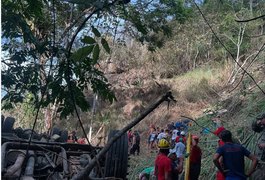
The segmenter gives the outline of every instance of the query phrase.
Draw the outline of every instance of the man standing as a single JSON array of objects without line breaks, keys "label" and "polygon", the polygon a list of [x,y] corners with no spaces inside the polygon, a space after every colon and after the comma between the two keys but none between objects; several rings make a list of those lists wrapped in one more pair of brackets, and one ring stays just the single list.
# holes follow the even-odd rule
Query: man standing
[{"label": "man standing", "polygon": [[265,178],[265,112],[259,116],[255,119],[257,120],[252,123],[252,130],[258,133],[261,133],[260,138],[259,138],[255,154],[256,154],[259,161],[255,173],[254,171],[253,176],[252,174],[253,179],[258,180],[264,180]]},{"label": "man standing", "polygon": [[[232,142],[232,134],[229,130],[225,130],[221,132],[221,136],[222,142],[223,140],[225,144],[217,149],[216,153],[214,156],[213,161],[216,167],[225,175],[225,179],[228,180],[246,180],[254,171],[256,167],[257,163],[257,158],[247,150],[247,149],[240,145]],[[245,176],[244,169],[244,156],[248,157],[252,162],[251,167],[248,173]],[[219,162],[219,158],[220,158],[223,157],[223,161],[224,167],[222,168]]]},{"label": "man standing", "polygon": [[133,134],[131,129],[130,129],[127,134],[128,138],[128,142],[129,148],[131,148],[133,139]]},{"label": "man standing", "polygon": [[[218,143],[218,147],[220,147],[224,145],[225,144],[222,140],[220,135],[222,134],[220,133],[226,129],[222,126],[221,126],[217,128],[214,132],[215,135],[219,137]],[[216,174],[216,180],[225,180],[225,176],[218,170]],[[222,158],[219,158],[219,163],[222,167],[223,166],[223,162]]]},{"label": "man standing", "polygon": [[155,163],[155,175],[157,176],[157,180],[171,180],[172,172],[171,162],[173,162],[168,157],[170,147],[170,143],[165,139],[160,139],[158,143],[159,153],[156,158]]},{"label": "man standing", "polygon": [[192,146],[190,156],[190,172],[189,174],[190,180],[198,180],[199,178],[200,173],[201,169],[201,164],[202,152],[199,146],[198,145],[199,141],[199,137],[195,135],[192,135]]},{"label": "man standing", "polygon": [[140,152],[140,136],[138,132],[136,131],[134,131],[133,136],[132,145],[133,143],[131,150],[130,149],[130,154],[136,155],[135,154],[136,151],[138,156]]},{"label": "man standing", "polygon": [[177,155],[177,158],[184,157],[185,149],[185,145],[182,138],[179,138],[179,140],[176,144],[173,150],[175,150]]}]

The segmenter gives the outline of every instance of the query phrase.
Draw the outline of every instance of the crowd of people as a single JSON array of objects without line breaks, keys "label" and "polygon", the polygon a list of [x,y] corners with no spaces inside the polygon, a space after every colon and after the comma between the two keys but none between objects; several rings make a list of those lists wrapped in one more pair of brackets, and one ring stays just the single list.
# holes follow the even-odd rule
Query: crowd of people
[{"label": "crowd of people", "polygon": [[[202,150],[199,146],[199,137],[196,135],[191,135],[191,144],[188,144],[186,136],[188,132],[188,124],[175,123],[175,126],[172,122],[166,129],[155,128],[154,125],[150,127],[148,142],[148,150],[159,150],[155,161],[154,166],[146,168],[140,173],[139,178],[141,180],[155,179],[160,180],[178,180],[180,175],[183,171],[183,165],[187,157],[189,157],[189,167],[188,180],[198,180],[200,175],[201,167]],[[217,150],[213,156],[213,164],[217,167],[216,180],[245,180],[252,175],[256,177],[253,179],[261,180],[265,179],[265,124],[265,112],[261,116],[257,117],[256,121],[253,121],[252,128],[255,132],[262,133],[261,137],[258,143],[258,152],[254,153],[248,150],[234,139],[231,132],[224,127],[219,125],[213,133],[218,137],[219,137]],[[244,158],[247,157],[251,162],[250,168],[245,174],[245,166]],[[190,153],[186,153],[186,146],[191,146]]]},{"label": "crowd of people", "polygon": [[153,125],[150,126],[147,149],[151,152],[159,152],[155,160],[155,166],[144,169],[139,176],[139,180],[145,180],[152,179],[152,177],[156,177],[158,180],[162,179],[171,179],[173,180],[178,179],[179,175],[183,172],[184,166],[184,161],[185,157],[190,157],[190,176],[194,179],[198,179],[200,173],[202,152],[198,145],[199,141],[199,137],[196,135],[192,135],[191,146],[191,150],[189,154],[186,152],[187,138],[186,136],[188,132],[189,121],[185,121],[183,122],[171,123],[167,125],[165,129],[157,127]]}]

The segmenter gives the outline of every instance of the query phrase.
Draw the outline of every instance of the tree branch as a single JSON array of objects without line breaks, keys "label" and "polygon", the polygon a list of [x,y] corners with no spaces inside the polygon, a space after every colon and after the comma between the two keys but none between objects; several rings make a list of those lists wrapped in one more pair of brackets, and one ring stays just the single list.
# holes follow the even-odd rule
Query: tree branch
[{"label": "tree branch", "polygon": [[171,93],[172,92],[168,92],[159,100],[149,108],[147,109],[135,119],[130,123],[113,136],[106,145],[92,160],[81,172],[74,177],[73,178],[72,180],[80,180],[84,178],[86,176],[88,176],[94,167],[98,159],[101,159],[107,152],[110,148],[113,143],[114,143],[124,134],[130,129],[136,125],[142,120],[150,113],[159,106],[162,102],[171,100],[175,101]]},{"label": "tree branch", "polygon": [[107,7],[109,7],[115,4],[118,0],[114,0],[114,1],[101,8],[95,9],[93,11],[90,15],[86,18],[85,19],[77,29],[66,49],[68,50],[68,55],[69,57],[73,44],[75,39],[78,34],[83,28],[88,20],[96,13],[102,10]]},{"label": "tree branch", "polygon": [[253,21],[257,19],[259,19],[265,17],[265,14],[263,14],[263,15],[249,19],[245,20],[234,20],[237,22],[241,23],[242,22],[246,22]]},{"label": "tree branch", "polygon": [[77,18],[74,22],[67,27],[66,28],[62,34],[59,40],[60,41],[65,37],[69,30],[75,26],[80,20],[83,16],[85,16],[88,12],[92,11],[92,8],[88,8],[90,9],[85,9]]}]

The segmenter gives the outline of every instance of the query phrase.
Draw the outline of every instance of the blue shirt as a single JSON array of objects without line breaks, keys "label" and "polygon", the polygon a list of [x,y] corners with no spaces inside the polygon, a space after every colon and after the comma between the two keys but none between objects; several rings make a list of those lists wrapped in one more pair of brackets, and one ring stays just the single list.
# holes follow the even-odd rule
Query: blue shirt
[{"label": "blue shirt", "polygon": [[242,146],[238,144],[228,143],[224,143],[226,144],[222,146],[217,149],[216,153],[220,154],[223,158],[224,168],[225,170],[229,170],[226,175],[228,177],[238,177],[238,178],[243,180],[247,178],[246,177],[244,171],[244,156],[248,156],[247,157],[251,154],[250,153],[247,149]]}]

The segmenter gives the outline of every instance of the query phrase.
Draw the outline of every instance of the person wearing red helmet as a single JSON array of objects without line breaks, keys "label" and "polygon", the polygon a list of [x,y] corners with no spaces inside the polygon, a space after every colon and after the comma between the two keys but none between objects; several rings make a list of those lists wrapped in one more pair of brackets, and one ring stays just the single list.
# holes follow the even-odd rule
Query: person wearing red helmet
[{"label": "person wearing red helmet", "polygon": [[[215,135],[219,137],[218,143],[218,147],[220,147],[224,145],[225,144],[222,140],[220,135],[222,131],[227,130],[222,126],[221,126],[217,128],[214,132]],[[225,180],[225,176],[218,170],[216,174],[216,180]],[[219,162],[221,166],[223,165],[222,158],[221,159],[220,157]]]},{"label": "person wearing red helmet", "polygon": [[199,141],[199,137],[195,135],[192,135],[192,146],[190,156],[190,164],[189,179],[192,180],[198,180],[200,173],[201,168],[201,164],[202,152],[199,146],[198,145]]},{"label": "person wearing red helmet", "polygon": [[[247,180],[248,176],[249,178],[255,170],[257,165],[257,160],[256,156],[246,149],[246,148],[239,144],[233,142],[232,139],[232,133],[227,130],[223,130],[220,136],[225,143],[226,144],[218,148],[213,158],[213,161],[215,165],[224,175],[226,180]],[[245,174],[244,157],[246,157],[251,160],[251,165],[247,174]],[[219,162],[219,157],[223,157],[223,165],[221,166]]]}]

